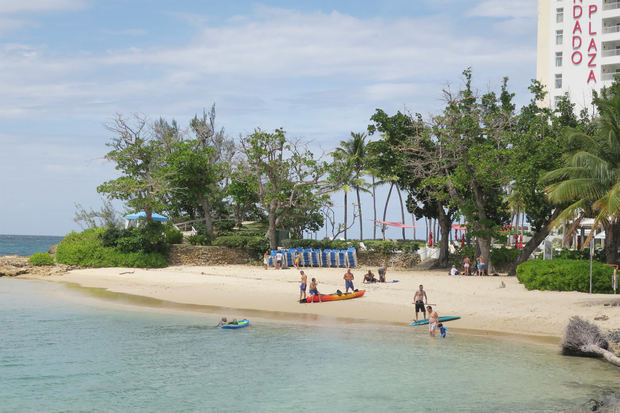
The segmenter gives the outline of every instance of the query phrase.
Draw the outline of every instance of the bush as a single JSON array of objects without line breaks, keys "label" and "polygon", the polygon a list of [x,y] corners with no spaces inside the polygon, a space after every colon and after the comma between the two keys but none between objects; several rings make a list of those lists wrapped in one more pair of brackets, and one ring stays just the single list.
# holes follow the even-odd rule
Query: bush
[{"label": "bush", "polygon": [[[588,248],[586,249],[577,250],[569,249],[563,249],[559,251],[553,251],[553,258],[562,259],[585,260],[590,260],[590,249]],[[606,262],[606,255],[605,250],[600,248],[595,248],[593,259],[600,262]]]},{"label": "bush", "polygon": [[54,265],[54,260],[52,256],[48,253],[46,252],[37,252],[29,258],[28,262],[36,266],[47,266]]},{"label": "bush", "polygon": [[99,236],[101,241],[101,245],[105,247],[115,247],[120,251],[125,253],[140,252],[148,253],[155,252],[163,254],[167,254],[168,250],[168,245],[166,233],[167,227],[158,222],[153,222],[139,227],[135,227],[121,230],[114,228],[105,229]]},{"label": "bush", "polygon": [[[67,235],[59,244],[56,251],[56,258],[58,263],[86,267],[127,267],[158,268],[167,267],[166,255],[161,252],[153,251],[149,252],[141,251],[127,252],[122,250],[117,246],[109,246],[114,234],[104,235],[108,230],[101,228],[92,228],[79,233],[73,232]],[[122,244],[124,248],[136,248],[135,237],[118,237],[115,243]],[[108,242],[107,246],[103,245],[105,238]]]},{"label": "bush", "polygon": [[494,266],[499,267],[504,267],[508,266],[512,264],[517,260],[521,253],[521,249],[516,248],[512,248],[500,247],[492,250],[490,256],[491,261]]},{"label": "bush", "polygon": [[216,230],[221,231],[230,231],[235,228],[236,222],[233,220],[220,220],[213,223]]},{"label": "bush", "polygon": [[[581,260],[553,259],[551,260],[533,260],[520,264],[517,268],[517,279],[529,290],[579,291],[582,292],[589,292],[589,261]],[[593,293],[612,293],[611,282],[611,276],[613,269],[598,262],[593,262]]]},{"label": "bush", "polygon": [[269,240],[263,236],[254,236],[250,237],[234,235],[229,235],[216,238],[213,245],[229,247],[229,248],[246,249],[254,253],[261,253],[269,249]]},{"label": "bush", "polygon": [[187,241],[192,245],[211,245],[211,237],[206,234],[196,234],[188,237],[187,236]]},{"label": "bush", "polygon": [[182,232],[175,228],[174,226],[170,225],[166,225],[164,231],[166,242],[169,244],[181,244],[183,241],[183,236]]}]

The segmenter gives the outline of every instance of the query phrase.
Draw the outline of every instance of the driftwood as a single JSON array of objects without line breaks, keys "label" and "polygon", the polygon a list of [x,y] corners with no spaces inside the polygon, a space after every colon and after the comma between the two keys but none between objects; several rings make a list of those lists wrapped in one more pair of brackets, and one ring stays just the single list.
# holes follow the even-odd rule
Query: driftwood
[{"label": "driftwood", "polygon": [[616,356],[613,352],[609,351],[609,343],[598,327],[594,324],[582,319],[577,316],[573,316],[570,320],[565,332],[562,344],[562,353],[566,355],[592,357],[603,357],[609,362],[620,367],[620,357]]}]

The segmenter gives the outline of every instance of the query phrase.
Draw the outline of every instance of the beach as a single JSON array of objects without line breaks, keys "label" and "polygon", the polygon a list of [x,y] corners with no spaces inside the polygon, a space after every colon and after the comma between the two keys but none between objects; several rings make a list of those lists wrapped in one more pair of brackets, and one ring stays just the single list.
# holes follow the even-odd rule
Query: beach
[{"label": "beach", "polygon": [[[399,280],[395,283],[362,284],[362,280],[367,268],[354,268],[355,288],[367,290],[362,298],[344,301],[315,304],[299,304],[299,271],[294,269],[266,270],[259,266],[227,265],[223,266],[177,266],[160,269],[134,269],[112,268],[73,270],[61,275],[27,277],[59,282],[72,283],[85,287],[102,288],[112,292],[129,294],[184,304],[224,307],[235,309],[240,317],[249,310],[281,313],[291,316],[314,315],[330,318],[343,318],[362,321],[406,324],[414,319],[413,294],[421,283],[428,295],[428,302],[442,316],[461,316],[460,320],[449,322],[450,329],[473,334],[516,335],[548,338],[554,341],[561,336],[570,317],[577,315],[596,324],[605,330],[620,329],[620,296],[569,292],[541,291],[527,291],[515,277],[480,277],[450,276],[444,271],[402,271],[388,270],[387,281]],[[317,278],[320,293],[332,293],[339,289],[344,292],[343,268],[306,268],[308,279]]]}]

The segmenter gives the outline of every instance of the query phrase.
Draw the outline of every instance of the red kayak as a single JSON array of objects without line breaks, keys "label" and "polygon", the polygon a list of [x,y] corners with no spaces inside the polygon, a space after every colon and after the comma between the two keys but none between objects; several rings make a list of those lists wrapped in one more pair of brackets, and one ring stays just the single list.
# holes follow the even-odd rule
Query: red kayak
[{"label": "red kayak", "polygon": [[[330,294],[320,294],[321,302],[335,301],[351,299],[361,297],[365,294],[365,290],[358,290],[354,292],[337,294],[338,293]],[[319,302],[319,297],[315,295],[314,296],[303,299],[299,302],[303,303],[312,302],[316,303]]]}]

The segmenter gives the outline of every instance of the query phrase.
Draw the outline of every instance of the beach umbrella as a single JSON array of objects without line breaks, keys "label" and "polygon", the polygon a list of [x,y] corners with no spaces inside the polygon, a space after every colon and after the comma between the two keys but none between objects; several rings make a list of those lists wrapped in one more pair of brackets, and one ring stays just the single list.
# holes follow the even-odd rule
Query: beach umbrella
[{"label": "beach umbrella", "polygon": [[581,235],[577,235],[577,250],[580,250],[581,248]]},{"label": "beach umbrella", "polygon": [[461,240],[461,247],[462,249],[465,245],[465,234],[463,234]]},{"label": "beach umbrella", "polygon": [[523,235],[520,236],[519,244],[519,248],[522,249],[523,247]]},{"label": "beach umbrella", "polygon": [[[143,209],[142,211],[135,213],[129,214],[124,217],[127,220],[131,220],[146,219],[146,213]],[[168,218],[164,216],[154,212],[153,211],[152,216],[153,221],[160,222],[167,222]]]},{"label": "beach umbrella", "polygon": [[432,247],[433,245],[433,233],[431,230],[429,233],[429,247]]}]

